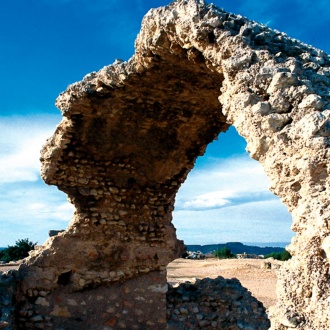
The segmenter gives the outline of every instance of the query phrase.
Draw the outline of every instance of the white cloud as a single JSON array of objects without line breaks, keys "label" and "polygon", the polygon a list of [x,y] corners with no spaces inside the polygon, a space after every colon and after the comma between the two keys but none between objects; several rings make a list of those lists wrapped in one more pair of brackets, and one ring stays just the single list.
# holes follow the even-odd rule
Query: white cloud
[{"label": "white cloud", "polygon": [[32,202],[27,205],[26,210],[32,218],[46,221],[49,219],[55,219],[60,225],[60,223],[66,227],[66,225],[70,219],[72,215],[74,209],[73,205],[68,202],[60,200],[59,199],[58,204],[51,204],[49,200],[42,198],[40,200]]},{"label": "white cloud", "polygon": [[0,117],[0,129],[2,136],[0,143],[0,183],[6,183],[22,181],[37,181],[40,176],[40,164],[39,160],[40,156],[40,151],[47,138],[54,132],[55,127],[55,123],[59,122],[59,116],[34,115],[26,117],[20,116]]},{"label": "white cloud", "polygon": [[274,195],[268,191],[269,181],[260,164],[250,158],[246,155],[243,156],[225,159],[214,159],[209,166],[201,168],[196,168],[189,174],[187,179],[179,191],[176,198],[176,209],[193,209],[216,208],[228,206],[233,204],[244,203],[253,200],[261,200],[273,199]]},{"label": "white cloud", "polygon": [[290,241],[293,234],[290,229],[291,216],[279,199],[268,190],[269,181],[259,163],[251,159],[248,155],[225,159],[215,159],[208,165],[201,168],[197,166],[190,174],[178,193],[173,214],[173,222],[177,230],[178,237],[188,244],[205,244],[231,241],[256,242]]},{"label": "white cloud", "polygon": [[210,192],[202,194],[187,200],[183,202],[180,208],[183,209],[196,209],[217,208],[230,204],[230,197],[234,197],[235,193],[234,191],[213,191],[215,192]]},{"label": "white cloud", "polygon": [[293,233],[290,228],[291,222],[291,216],[287,211],[286,207],[277,200],[270,201],[252,202],[219,209],[213,209],[202,211],[196,211],[180,210],[174,212],[174,218],[173,222],[177,230],[177,235],[179,239],[183,239],[186,244],[203,244],[222,243],[231,241],[252,242],[290,242]]},{"label": "white cloud", "polygon": [[43,183],[40,177],[40,150],[47,138],[51,136],[60,120],[60,116],[40,115],[33,115],[29,116],[0,116],[0,129],[2,136],[0,143],[0,192],[1,196],[0,203],[0,247],[13,244],[18,238],[28,238],[41,244],[46,240],[50,229],[65,229],[73,214],[73,206],[67,202],[65,194],[59,191],[54,187],[50,187]]},{"label": "white cloud", "polygon": [[0,247],[13,244],[18,238],[28,238],[41,244],[45,242],[48,236],[48,231],[52,229],[65,229],[72,218],[74,207],[66,199],[66,195],[62,192],[58,191],[56,187],[46,185],[40,179],[35,182],[20,182],[8,184],[2,184],[0,187],[0,193],[2,197],[0,201],[0,228],[1,232],[0,241]]}]

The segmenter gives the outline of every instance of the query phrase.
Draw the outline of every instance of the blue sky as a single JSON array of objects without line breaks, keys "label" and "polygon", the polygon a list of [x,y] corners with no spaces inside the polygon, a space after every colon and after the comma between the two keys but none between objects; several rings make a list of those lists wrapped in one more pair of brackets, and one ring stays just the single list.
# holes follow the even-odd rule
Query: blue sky
[{"label": "blue sky", "polygon": [[[88,73],[99,69],[114,62],[116,58],[128,60],[134,52],[134,40],[139,31],[142,18],[150,8],[165,5],[170,1],[158,0],[154,1],[136,0],[123,1],[115,0],[13,0],[0,2],[0,65],[1,71],[0,96],[0,246],[12,245],[19,238],[28,238],[41,244],[47,239],[49,229],[61,229],[67,227],[74,209],[66,200],[65,194],[44,184],[40,178],[39,151],[46,138],[50,136],[61,119],[61,115],[54,105],[56,97],[70,84],[81,79]],[[289,242],[293,234],[290,230],[291,217],[278,199],[268,191],[268,182],[260,165],[249,158],[245,151],[245,142],[237,134],[233,128],[228,133],[220,135],[219,140],[210,145],[205,156],[197,160],[196,166],[179,192],[174,213],[174,221],[179,238],[184,239],[187,244],[204,244],[230,241],[255,242]],[[291,36],[329,52],[330,7],[328,1],[292,0],[285,1],[271,0],[215,0],[215,4],[231,12],[242,15],[284,32]]]}]

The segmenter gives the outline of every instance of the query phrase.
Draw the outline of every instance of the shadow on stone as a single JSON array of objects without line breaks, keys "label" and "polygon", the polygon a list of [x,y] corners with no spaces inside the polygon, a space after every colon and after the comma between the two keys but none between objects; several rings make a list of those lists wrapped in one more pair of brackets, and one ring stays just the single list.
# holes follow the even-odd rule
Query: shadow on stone
[{"label": "shadow on stone", "polygon": [[168,328],[173,330],[182,329],[186,330],[191,329],[218,329],[237,330],[241,329],[252,330],[260,330],[269,329],[270,323],[266,313],[266,310],[262,303],[252,296],[250,292],[245,288],[241,284],[237,279],[226,279],[220,276],[215,279],[206,278],[201,280],[197,279],[195,283],[187,282],[173,286],[169,284],[169,289],[167,295],[167,322]]}]

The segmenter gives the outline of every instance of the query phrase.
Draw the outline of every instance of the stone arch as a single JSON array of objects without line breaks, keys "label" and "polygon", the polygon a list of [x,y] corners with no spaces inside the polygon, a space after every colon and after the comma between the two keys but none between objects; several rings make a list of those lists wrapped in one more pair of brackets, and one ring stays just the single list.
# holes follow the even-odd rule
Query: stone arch
[{"label": "stone arch", "polygon": [[141,31],[136,40],[136,52],[128,62],[117,61],[112,65],[86,76],[82,81],[69,86],[56,102],[64,117],[53,135],[44,146],[41,157],[43,179],[66,193],[76,208],[75,215],[66,231],[48,240],[42,250],[34,253],[19,270],[20,284],[16,293],[18,315],[31,310],[36,319],[46,321],[50,317],[63,326],[79,325],[79,308],[88,305],[92,310],[90,318],[98,316],[94,305],[108,315],[106,325],[118,328],[132,324],[154,328],[165,328],[166,264],[179,255],[182,243],[177,240],[171,218],[175,195],[197,158],[217,135],[233,125],[246,140],[250,154],[262,164],[272,183],[271,189],[288,206],[293,216],[293,229],[298,235],[289,247],[294,258],[281,269],[278,289],[279,301],[271,314],[272,329],[286,329],[302,325],[306,329],[326,329],[330,323],[329,304],[329,195],[328,167],[329,125],[329,57],[324,53],[240,16],[233,15],[199,0],[179,0],[165,7],[149,11],[143,21]]}]

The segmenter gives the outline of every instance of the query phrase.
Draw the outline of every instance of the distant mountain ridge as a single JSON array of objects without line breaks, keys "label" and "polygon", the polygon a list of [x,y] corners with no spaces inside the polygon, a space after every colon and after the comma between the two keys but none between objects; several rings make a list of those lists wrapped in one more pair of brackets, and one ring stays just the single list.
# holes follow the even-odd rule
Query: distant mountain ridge
[{"label": "distant mountain ridge", "polygon": [[282,247],[264,247],[245,245],[243,243],[239,242],[226,242],[228,243],[224,243],[205,245],[186,245],[188,251],[200,251],[205,254],[207,253],[211,253],[218,249],[219,250],[225,247],[226,247],[231,250],[234,254],[243,254],[244,252],[248,254],[264,255],[269,254],[275,252],[281,252],[285,249]]},{"label": "distant mountain ridge", "polygon": [[[275,252],[282,252],[284,249],[284,247],[273,247],[269,246],[263,247],[250,245],[246,245],[240,242],[228,242],[224,243],[205,245],[186,245],[188,251],[200,251],[205,254],[206,253],[210,253],[218,249],[225,247],[229,248],[233,253],[237,254],[241,254],[245,252],[248,254],[264,255],[269,254]],[[6,247],[0,247],[0,251],[6,249]]]}]

